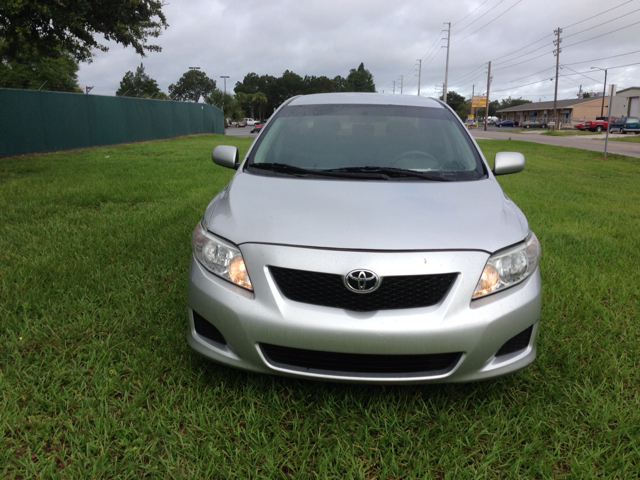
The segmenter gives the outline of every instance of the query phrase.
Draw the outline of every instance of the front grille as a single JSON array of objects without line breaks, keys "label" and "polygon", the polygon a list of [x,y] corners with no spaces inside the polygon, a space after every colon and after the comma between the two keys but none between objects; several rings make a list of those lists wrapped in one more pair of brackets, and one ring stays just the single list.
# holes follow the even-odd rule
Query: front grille
[{"label": "front grille", "polygon": [[522,350],[524,350],[529,344],[533,328],[532,325],[525,330],[513,337],[504,344],[498,351],[495,355],[497,357],[502,356]]},{"label": "front grille", "polygon": [[194,326],[197,334],[215,342],[225,345],[227,344],[226,340],[222,334],[215,326],[205,319],[195,311],[193,311]]},{"label": "front grille", "polygon": [[329,374],[343,376],[372,376],[382,378],[386,378],[413,376],[434,376],[448,373],[456,366],[462,354],[458,352],[454,353],[407,355],[358,354],[329,352],[301,349],[265,344],[260,344],[261,349],[268,362],[275,366],[289,370],[310,373]]},{"label": "front grille", "polygon": [[424,307],[435,305],[445,296],[454,282],[457,274],[453,273],[430,275],[392,276],[382,278],[379,288],[373,292],[364,294],[349,291],[344,284],[344,277],[340,275],[290,269],[271,266],[270,270],[282,294],[287,298],[299,302],[356,311],[370,311]]}]

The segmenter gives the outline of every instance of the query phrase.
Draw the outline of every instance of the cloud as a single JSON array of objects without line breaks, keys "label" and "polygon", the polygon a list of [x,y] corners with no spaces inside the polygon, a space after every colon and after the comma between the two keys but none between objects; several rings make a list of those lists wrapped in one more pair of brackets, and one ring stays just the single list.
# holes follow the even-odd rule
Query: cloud
[{"label": "cloud", "polygon": [[[378,91],[391,92],[395,80],[397,93],[403,75],[404,93],[415,94],[418,86],[417,59],[422,59],[421,94],[434,96],[445,77],[444,21],[452,23],[448,87],[469,98],[474,84],[476,92],[486,90],[486,63],[492,60],[492,98],[523,97],[535,100],[553,95],[554,82],[547,80],[555,75],[553,30],[563,26],[560,61],[563,65],[559,85],[559,98],[575,97],[579,89],[602,91],[603,73],[588,67],[607,68],[640,62],[640,52],[619,57],[613,56],[638,50],[636,34],[640,17],[636,3],[626,0],[612,1],[580,0],[578,9],[575,2],[511,0],[453,2],[408,0],[391,3],[383,0],[354,1],[318,0],[299,1],[279,0],[244,2],[221,0],[193,0],[167,4],[164,8],[170,27],[153,43],[159,43],[164,51],[141,58],[132,50],[107,42],[110,52],[96,52],[93,63],[81,65],[78,77],[81,85],[93,85],[95,94],[113,95],[125,73],[144,63],[146,71],[164,91],[192,66],[198,66],[222,86],[219,76],[228,75],[228,91],[249,72],[279,76],[287,69],[302,75],[345,76],[362,62],[372,72]],[[623,88],[636,84],[640,65],[609,69],[608,82]]]}]

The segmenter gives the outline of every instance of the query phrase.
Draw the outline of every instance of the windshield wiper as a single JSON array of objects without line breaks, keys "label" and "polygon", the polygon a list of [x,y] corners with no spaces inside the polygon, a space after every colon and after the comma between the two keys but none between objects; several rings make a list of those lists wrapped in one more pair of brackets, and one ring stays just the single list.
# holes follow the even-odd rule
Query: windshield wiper
[{"label": "windshield wiper", "polygon": [[269,171],[280,173],[284,173],[293,175],[302,176],[313,175],[314,171],[298,167],[291,165],[279,163],[254,163],[247,166],[253,168]]},{"label": "windshield wiper", "polygon": [[455,179],[441,173],[433,172],[423,172],[406,169],[387,167],[363,166],[365,167],[345,167],[336,169],[326,170],[323,172],[332,173],[345,173],[358,174],[362,173],[369,174],[375,173],[393,178],[404,177],[409,177],[420,178],[435,181],[454,181]]},{"label": "windshield wiper", "polygon": [[247,166],[250,168],[257,168],[263,170],[279,173],[283,173],[298,176],[324,176],[342,178],[382,179],[387,180],[391,178],[382,171],[354,170],[353,172],[346,169],[307,169],[287,164],[277,163],[254,163]]}]

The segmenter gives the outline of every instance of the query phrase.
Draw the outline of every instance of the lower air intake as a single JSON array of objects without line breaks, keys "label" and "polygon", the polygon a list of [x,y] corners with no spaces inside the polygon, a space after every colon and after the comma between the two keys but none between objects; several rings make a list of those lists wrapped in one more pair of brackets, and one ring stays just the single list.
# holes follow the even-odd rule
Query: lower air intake
[{"label": "lower air intake", "polygon": [[226,340],[220,331],[213,325],[196,312],[193,310],[193,316],[195,329],[197,334],[203,337],[221,344],[225,345],[227,344]]},{"label": "lower air intake", "polygon": [[498,351],[495,355],[496,357],[503,356],[508,354],[517,352],[523,350],[527,348],[530,342],[533,326],[530,327],[513,337],[504,344]]},{"label": "lower air intake", "polygon": [[434,376],[443,375],[454,369],[463,353],[424,354],[412,355],[388,355],[340,353],[301,349],[265,344],[260,344],[261,349],[268,362],[274,366],[288,370],[309,373],[326,374],[338,376],[392,378]]}]

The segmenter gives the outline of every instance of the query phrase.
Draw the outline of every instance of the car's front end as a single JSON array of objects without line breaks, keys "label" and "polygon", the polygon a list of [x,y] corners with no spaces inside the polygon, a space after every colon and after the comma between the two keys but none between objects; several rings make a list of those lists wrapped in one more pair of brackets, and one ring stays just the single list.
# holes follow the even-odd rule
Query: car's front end
[{"label": "car's front end", "polygon": [[[515,372],[534,361],[541,306],[541,289],[538,262],[541,249],[522,212],[503,193],[464,126],[443,105],[431,100],[423,104],[427,114],[403,105],[387,107],[388,97],[375,97],[383,106],[355,115],[372,101],[370,96],[329,97],[329,101],[351,102],[343,109],[313,104],[328,97],[294,99],[290,109],[272,118],[229,185],[214,198],[194,232],[187,298],[189,317],[188,342],[195,351],[216,362],[250,371],[337,381],[391,383],[459,382],[480,380]],[[372,155],[394,159],[394,167],[369,166],[336,167],[350,151],[349,160],[361,158],[373,163]],[[504,154],[493,167],[496,174],[518,171],[523,165],[518,155]],[[424,126],[437,131],[424,130],[418,143],[409,148],[405,130]],[[323,137],[317,146],[304,135],[327,134],[342,146],[335,152]],[[393,143],[412,149],[396,154],[378,152]],[[371,133],[371,144],[354,143],[359,132]],[[442,143],[442,135],[455,138],[453,146]],[[230,163],[216,159],[221,165],[236,166],[235,152]],[[331,118],[318,119],[318,111],[328,111]],[[388,124],[380,111],[392,114]],[[269,162],[275,153],[282,163]],[[288,150],[297,141],[293,158]],[[405,119],[404,130],[394,128]]]}]

